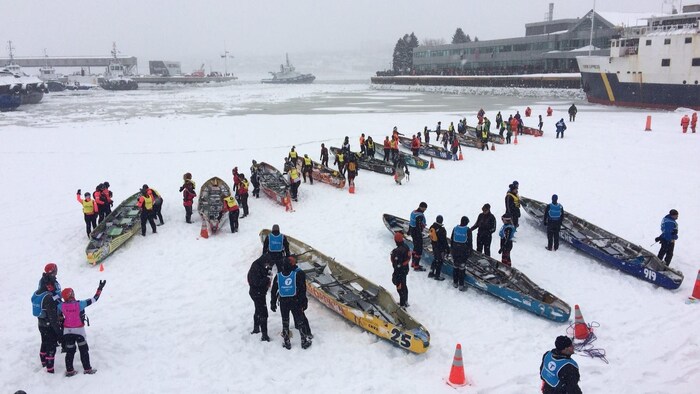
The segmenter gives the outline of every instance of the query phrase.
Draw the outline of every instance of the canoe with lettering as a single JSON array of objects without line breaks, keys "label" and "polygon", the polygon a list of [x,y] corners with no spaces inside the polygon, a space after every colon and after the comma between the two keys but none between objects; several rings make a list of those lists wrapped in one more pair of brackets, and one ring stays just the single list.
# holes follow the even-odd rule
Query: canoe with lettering
[{"label": "canoe with lettering", "polygon": [[[427,156],[432,157],[438,158],[446,160],[452,160],[452,153],[448,150],[442,147],[435,145],[427,144],[423,141],[419,150],[419,154],[423,154]],[[399,141],[401,145],[408,149],[411,149],[411,139],[407,137],[399,137]]]},{"label": "canoe with lettering", "polygon": [[127,241],[140,230],[140,212],[137,203],[141,192],[137,192],[129,197],[117,206],[90,234],[90,240],[86,249],[86,257],[88,262],[93,265],[101,262]]}]

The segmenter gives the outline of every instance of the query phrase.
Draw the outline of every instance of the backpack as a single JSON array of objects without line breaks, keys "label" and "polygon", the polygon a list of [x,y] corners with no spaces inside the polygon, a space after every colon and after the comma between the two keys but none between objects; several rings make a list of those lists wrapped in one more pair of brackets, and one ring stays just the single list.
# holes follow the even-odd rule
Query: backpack
[{"label": "backpack", "polygon": [[431,241],[433,242],[437,242],[438,241],[438,237],[435,228],[431,227],[429,230],[429,236]]},{"label": "backpack", "polygon": [[45,291],[39,294],[35,292],[33,293],[31,298],[32,306],[32,312],[34,317],[41,317],[43,312],[42,305],[44,297],[49,294],[48,291]]}]

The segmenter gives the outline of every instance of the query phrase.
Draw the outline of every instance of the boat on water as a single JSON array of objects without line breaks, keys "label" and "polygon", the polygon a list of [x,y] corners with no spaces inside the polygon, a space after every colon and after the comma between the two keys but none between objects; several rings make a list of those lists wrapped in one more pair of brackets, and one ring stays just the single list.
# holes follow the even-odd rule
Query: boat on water
[{"label": "boat on water", "polygon": [[138,89],[138,83],[133,79],[127,76],[125,68],[119,60],[117,56],[118,52],[116,48],[116,43],[113,43],[113,48],[111,52],[113,58],[103,75],[97,79],[98,84],[105,90],[120,91],[134,90]]},{"label": "boat on water", "polygon": [[1,71],[6,72],[3,74],[9,73],[15,76],[15,83],[12,89],[19,89],[18,91],[21,101],[21,105],[30,104],[38,104],[42,100],[45,93],[48,93],[48,89],[45,83],[40,79],[34,76],[30,76],[24,73],[19,65],[14,62],[14,56],[12,42],[8,40],[9,56],[9,61]]},{"label": "boat on water", "polygon": [[[511,305],[547,319],[559,322],[567,322],[570,316],[571,308],[567,303],[538,286],[523,273],[496,260],[473,250],[467,262],[465,277],[465,283],[489,294]],[[383,214],[383,221],[388,230],[393,234],[397,232],[403,233],[405,241],[411,248],[413,243],[408,231],[410,221],[388,214]],[[434,257],[432,247],[427,228],[423,232],[423,257],[420,263],[432,264]],[[454,264],[451,255],[447,255],[442,268],[442,273],[452,277],[454,270]]]},{"label": "boat on water", "polygon": [[[397,304],[391,295],[382,287],[357,274],[334,259],[316,250],[312,247],[288,235],[284,235],[289,243],[290,253],[297,257],[297,266],[305,272],[307,293],[333,311],[352,323],[400,348],[419,354],[427,351],[430,344],[430,336],[429,331]],[[261,242],[269,234],[270,230],[265,229],[260,232]]]},{"label": "boat on water", "polygon": [[589,102],[607,105],[672,109],[682,107],[700,110],[700,11],[648,17],[646,26],[638,26],[626,28],[620,37],[611,39],[610,56],[577,56],[577,60],[581,75],[582,86]]},{"label": "boat on water", "polygon": [[[667,289],[677,289],[681,284],[684,278],[683,273],[673,268],[669,267],[653,253],[648,251],[642,247],[615,235],[591,223],[566,211],[560,233],[560,238],[575,248],[628,274]],[[544,213],[547,204],[542,202],[521,196],[520,200],[525,210],[537,223],[537,228],[542,228]]]},{"label": "boat on water", "polygon": [[54,68],[48,64],[48,56],[45,50],[44,53],[46,61],[45,65],[39,68],[39,77],[46,85],[50,93],[51,92],[60,92],[65,90],[68,79],[66,76],[57,74]]},{"label": "boat on water", "polygon": [[101,262],[109,256],[140,230],[140,212],[137,203],[141,192],[137,192],[129,197],[116,207],[90,234],[90,240],[86,249],[86,255],[88,263],[94,265]]},{"label": "boat on water", "polygon": [[20,94],[21,84],[16,76],[8,71],[0,70],[0,111],[8,111],[16,109],[21,105],[22,101]]},{"label": "boat on water", "polygon": [[222,215],[222,210],[224,202],[222,198],[231,196],[231,189],[223,179],[216,177],[212,177],[201,186],[198,198],[198,211],[203,222],[207,226],[211,229],[212,234],[215,234],[219,229],[221,225],[229,215]]},{"label": "boat on water", "polygon": [[290,186],[287,180],[282,173],[273,166],[264,162],[257,163],[256,169],[261,189],[267,196],[279,204],[288,207],[291,201],[290,190]]},{"label": "boat on water", "polygon": [[312,74],[302,74],[296,71],[294,66],[290,65],[288,54],[286,54],[286,65],[281,63],[279,72],[268,72],[273,76],[269,79],[262,79],[260,83],[281,84],[305,84],[312,83],[316,77]]}]

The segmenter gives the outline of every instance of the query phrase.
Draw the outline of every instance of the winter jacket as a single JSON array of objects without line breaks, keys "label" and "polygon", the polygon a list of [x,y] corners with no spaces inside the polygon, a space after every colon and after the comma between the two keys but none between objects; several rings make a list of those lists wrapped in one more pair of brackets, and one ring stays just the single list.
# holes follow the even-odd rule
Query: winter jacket
[{"label": "winter jacket", "polygon": [[183,206],[191,206],[193,205],[193,201],[196,196],[196,193],[188,188],[184,188],[186,189],[183,189]]},{"label": "winter jacket", "polygon": [[486,235],[494,233],[496,230],[496,220],[494,215],[490,212],[488,213],[480,213],[474,225],[470,228],[472,231],[476,229],[478,230],[478,235]]},{"label": "winter jacket", "polygon": [[563,119],[556,123],[556,131],[557,133],[562,132],[564,132],[567,128],[563,120]]},{"label": "winter jacket", "polygon": [[662,233],[660,237],[667,241],[678,240],[678,226],[676,220],[673,219],[670,214],[665,216],[662,220],[661,225],[661,229]]},{"label": "winter jacket", "polygon": [[429,231],[431,240],[431,243],[434,255],[438,255],[441,253],[449,253],[450,248],[447,239],[446,235],[446,231],[443,225],[439,223],[435,222],[431,226]]},{"label": "winter jacket", "polygon": [[506,195],[505,200],[505,205],[506,213],[510,215],[511,217],[515,217],[519,218],[521,216],[520,209],[520,201],[517,193],[508,191]]},{"label": "winter jacket", "polygon": [[409,263],[411,260],[411,249],[403,242],[392,250],[390,257],[393,269],[394,269],[393,274],[394,277],[401,275],[407,275],[409,271]]},{"label": "winter jacket", "polygon": [[[48,327],[52,328],[58,337],[62,337],[62,331],[59,323],[58,314],[59,296],[54,295],[49,292],[46,296],[44,296],[41,303],[42,315],[38,319],[38,323],[39,327]],[[35,294],[40,294],[47,290],[44,289],[38,289]]]},{"label": "winter jacket", "polygon": [[264,297],[266,294],[271,282],[269,274],[270,270],[265,266],[270,262],[269,255],[263,255],[257,259],[252,263],[247,275],[247,280],[250,288],[248,293],[253,297]]}]

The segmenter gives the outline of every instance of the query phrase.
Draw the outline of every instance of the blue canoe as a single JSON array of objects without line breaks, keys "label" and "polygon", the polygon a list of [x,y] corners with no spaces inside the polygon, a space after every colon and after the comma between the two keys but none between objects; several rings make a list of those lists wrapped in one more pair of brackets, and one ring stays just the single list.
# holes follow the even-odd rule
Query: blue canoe
[{"label": "blue canoe", "polygon": [[[560,238],[575,248],[628,274],[667,289],[677,289],[681,284],[684,277],[682,272],[669,267],[654,254],[641,247],[604,230],[566,211],[560,233]],[[548,204],[524,197],[520,197],[524,210],[539,224],[543,223],[544,210]],[[540,225],[536,227],[545,228]]]},{"label": "blue canoe", "polygon": [[[509,267],[492,258],[473,251],[468,261],[465,277],[465,283],[489,294],[509,304],[537,315],[558,322],[568,322],[571,310],[569,305],[560,299],[536,285],[532,280],[515,268]],[[411,237],[408,233],[408,220],[384,213],[383,220],[385,225],[392,233],[401,232],[405,235],[405,242],[412,247]],[[423,233],[423,254],[422,263],[430,265],[433,261],[433,252],[427,229]],[[451,256],[446,256],[441,272],[451,277],[454,269],[453,261]]]}]

